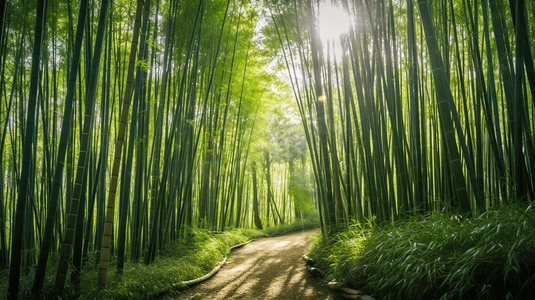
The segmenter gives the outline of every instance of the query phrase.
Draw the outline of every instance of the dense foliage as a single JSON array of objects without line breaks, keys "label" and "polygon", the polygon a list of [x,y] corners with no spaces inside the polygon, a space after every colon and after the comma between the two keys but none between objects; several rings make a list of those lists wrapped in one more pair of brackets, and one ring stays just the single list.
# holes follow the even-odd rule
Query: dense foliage
[{"label": "dense foliage", "polygon": [[358,289],[362,289],[380,299],[527,299],[533,295],[535,283],[535,259],[532,254],[535,250],[535,217],[532,207],[507,206],[495,211],[491,210],[475,218],[467,218],[461,214],[442,212],[436,212],[384,225],[376,225],[372,223],[354,224],[349,231],[343,232],[331,237],[318,237],[310,254],[314,258],[318,258],[319,265],[327,270],[330,276]]},{"label": "dense foliage", "polygon": [[[231,228],[263,228],[318,216],[325,237],[371,219],[380,224],[439,211],[459,211],[468,219],[489,214],[512,199],[529,205],[535,198],[535,74],[534,65],[535,1],[512,0],[452,1],[404,0],[200,0],[74,1],[1,1],[0,64],[0,222],[0,268],[9,279],[9,298],[18,298],[20,276],[34,271],[33,296],[53,285],[58,292],[89,279],[81,270],[98,266],[100,288],[106,287],[110,267],[124,275],[128,261],[154,264],[165,245],[185,238],[190,228],[220,231]],[[347,19],[327,19],[325,4],[337,5]],[[329,36],[319,34],[330,21],[345,29]]]}]

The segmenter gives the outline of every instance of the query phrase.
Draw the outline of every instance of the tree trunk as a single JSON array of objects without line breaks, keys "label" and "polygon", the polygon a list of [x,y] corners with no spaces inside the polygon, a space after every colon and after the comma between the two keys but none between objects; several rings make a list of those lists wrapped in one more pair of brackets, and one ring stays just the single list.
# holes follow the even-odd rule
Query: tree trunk
[{"label": "tree trunk", "polygon": [[254,219],[254,223],[257,228],[257,229],[262,230],[263,228],[262,223],[260,218],[259,209],[258,194],[257,179],[256,164],[254,161],[251,168],[252,172],[253,188],[253,207]]},{"label": "tree trunk", "polygon": [[130,103],[132,96],[132,90],[135,66],[139,35],[141,24],[141,18],[143,7],[143,0],[138,0],[136,8],[134,28],[130,50],[129,66],[125,93],[122,104],[119,132],[117,137],[113,164],[111,181],[109,190],[108,201],[102,244],[100,259],[99,277],[98,282],[100,287],[107,287],[107,276],[111,243],[112,228],[114,217],[115,203],[115,199],[118,181],[118,176],[122,153],[122,149],[126,133],[126,129],[130,107]]},{"label": "tree trunk", "polygon": [[31,158],[33,150],[33,140],[35,125],[38,87],[40,62],[42,43],[43,29],[46,11],[46,5],[44,0],[37,0],[36,22],[34,33],[34,43],[32,56],[31,75],[30,88],[27,113],[22,154],[22,165],[16,207],[14,227],[12,235],[10,269],[8,295],[8,299],[18,299],[20,271],[23,250],[23,237],[27,198],[28,194],[31,163]]}]

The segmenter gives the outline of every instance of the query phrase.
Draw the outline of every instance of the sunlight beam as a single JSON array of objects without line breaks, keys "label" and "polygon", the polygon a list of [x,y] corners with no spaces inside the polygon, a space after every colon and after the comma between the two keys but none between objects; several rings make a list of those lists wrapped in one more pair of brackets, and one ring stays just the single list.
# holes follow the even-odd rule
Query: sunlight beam
[{"label": "sunlight beam", "polygon": [[349,31],[350,23],[350,18],[348,13],[339,6],[331,4],[330,0],[324,1],[320,4],[319,15],[319,29],[320,37],[323,42],[326,42],[330,40],[338,39],[341,35],[345,34]]}]

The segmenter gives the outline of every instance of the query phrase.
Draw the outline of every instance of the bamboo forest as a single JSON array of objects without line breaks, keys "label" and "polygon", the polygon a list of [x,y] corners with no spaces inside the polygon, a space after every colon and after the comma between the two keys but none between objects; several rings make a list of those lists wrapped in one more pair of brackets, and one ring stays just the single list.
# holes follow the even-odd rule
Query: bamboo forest
[{"label": "bamboo forest", "polygon": [[[295,227],[321,228],[312,252],[321,264],[349,285],[358,283],[377,299],[519,299],[535,286],[535,216],[532,206],[535,196],[535,1],[529,0],[6,0],[0,2],[0,176],[0,295],[12,299],[148,299],[157,295],[142,283],[132,289],[134,277],[148,278],[160,262],[174,259],[172,254],[215,239],[223,252],[272,228]],[[399,236],[400,244],[413,248],[403,263],[405,272],[417,272],[418,256],[449,236],[456,236],[430,264],[438,269],[411,278],[421,295],[399,287],[410,279],[386,270],[378,285],[371,285],[379,271],[371,266],[393,264],[399,248],[392,242]],[[458,248],[473,261],[500,263],[502,276],[483,270],[470,279],[436,266],[450,253],[447,247]],[[167,289],[208,272],[220,260],[203,249],[202,264],[194,274],[179,266],[162,285]],[[486,227],[511,244],[492,239],[492,248],[463,247],[465,240],[475,240]],[[389,242],[372,244],[383,251],[372,258],[359,258],[377,234]],[[444,266],[461,269],[459,257],[453,256]],[[412,225],[413,235],[399,233],[404,224]],[[456,226],[441,221],[421,227],[440,215]],[[425,251],[417,247],[428,236]],[[221,242],[239,235],[243,240]],[[436,233],[444,225],[449,233]],[[425,279],[438,283],[432,289]]]}]

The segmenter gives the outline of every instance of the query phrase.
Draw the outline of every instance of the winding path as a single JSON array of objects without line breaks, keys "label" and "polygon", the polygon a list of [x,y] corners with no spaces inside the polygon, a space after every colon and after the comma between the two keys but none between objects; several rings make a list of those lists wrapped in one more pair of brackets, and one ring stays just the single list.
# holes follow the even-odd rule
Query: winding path
[{"label": "winding path", "polygon": [[301,257],[311,246],[311,236],[319,233],[319,229],[302,232],[273,238],[265,238],[254,241],[243,247],[232,251],[230,259],[226,263],[212,278],[204,282],[181,291],[181,295],[165,298],[177,300],[198,299],[311,299],[333,300],[341,298],[322,284],[307,271]]}]

